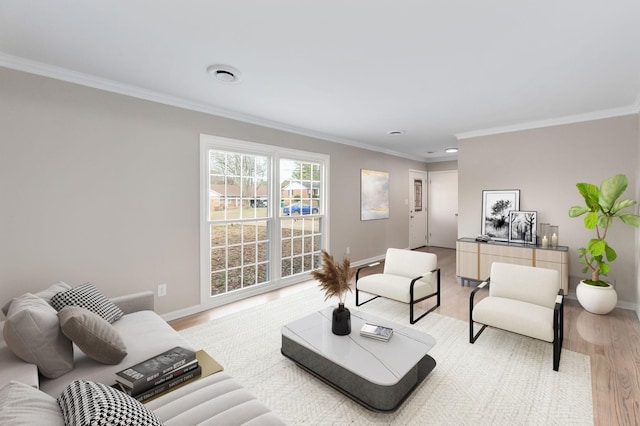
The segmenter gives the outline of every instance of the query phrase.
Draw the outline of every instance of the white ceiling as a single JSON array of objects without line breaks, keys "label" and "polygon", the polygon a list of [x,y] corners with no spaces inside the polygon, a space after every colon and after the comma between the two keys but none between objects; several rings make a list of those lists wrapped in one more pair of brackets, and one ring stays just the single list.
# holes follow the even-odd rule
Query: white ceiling
[{"label": "white ceiling", "polygon": [[[0,65],[179,106],[426,161],[439,161],[457,158],[442,151],[457,144],[456,135],[462,137],[504,130],[634,113],[640,106],[640,0],[340,0],[311,1],[307,0],[89,0],[0,0]],[[228,64],[242,71],[242,82],[230,85],[221,83],[210,77],[205,69],[211,64]],[[387,136],[389,130],[405,130],[402,136]]]}]

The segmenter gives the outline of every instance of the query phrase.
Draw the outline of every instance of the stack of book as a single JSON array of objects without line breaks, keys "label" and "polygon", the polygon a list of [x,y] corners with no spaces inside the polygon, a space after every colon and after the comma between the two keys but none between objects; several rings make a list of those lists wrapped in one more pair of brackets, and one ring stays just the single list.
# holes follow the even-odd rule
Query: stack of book
[{"label": "stack of book", "polygon": [[198,378],[201,374],[202,369],[197,360],[195,352],[181,347],[176,347],[140,363],[116,373],[116,388],[124,392],[142,402],[190,380]]},{"label": "stack of book", "polygon": [[380,325],[365,323],[362,327],[360,331],[360,335],[366,337],[375,339],[383,341],[388,341],[391,337],[393,333],[393,328],[385,327]]}]

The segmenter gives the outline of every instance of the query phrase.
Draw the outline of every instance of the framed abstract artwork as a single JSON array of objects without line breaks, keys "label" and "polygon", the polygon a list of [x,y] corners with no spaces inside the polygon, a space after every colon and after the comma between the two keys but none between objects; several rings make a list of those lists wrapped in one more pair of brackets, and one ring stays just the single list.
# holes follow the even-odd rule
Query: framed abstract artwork
[{"label": "framed abstract artwork", "polygon": [[389,218],[389,173],[387,172],[370,170],[366,169],[361,169],[361,221],[380,219],[385,219]]},{"label": "framed abstract artwork", "polygon": [[512,210],[519,210],[519,206],[520,190],[483,190],[482,199],[482,211],[481,234],[489,236],[494,240],[505,241],[509,241],[509,212]]}]

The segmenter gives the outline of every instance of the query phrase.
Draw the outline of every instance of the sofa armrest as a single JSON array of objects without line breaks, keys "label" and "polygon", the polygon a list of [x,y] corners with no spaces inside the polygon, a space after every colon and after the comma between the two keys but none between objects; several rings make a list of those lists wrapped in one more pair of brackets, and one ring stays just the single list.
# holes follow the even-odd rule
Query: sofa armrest
[{"label": "sofa armrest", "polygon": [[126,314],[146,310],[154,311],[154,293],[151,291],[146,291],[138,293],[111,298],[110,300],[115,304]]},{"label": "sofa armrest", "polygon": [[[0,338],[0,364],[2,367],[0,370],[0,388],[4,387],[8,383],[13,380],[18,381],[38,389],[39,387],[39,379],[37,366],[34,364],[28,363],[15,356],[2,340]],[[4,325],[2,321],[0,321],[0,326]]]}]

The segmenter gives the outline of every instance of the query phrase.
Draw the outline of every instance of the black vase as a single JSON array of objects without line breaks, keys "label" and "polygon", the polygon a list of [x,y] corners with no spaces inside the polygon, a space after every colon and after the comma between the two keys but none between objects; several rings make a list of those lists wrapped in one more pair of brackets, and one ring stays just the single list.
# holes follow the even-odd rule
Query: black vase
[{"label": "black vase", "polygon": [[338,308],[333,309],[332,322],[332,332],[337,335],[346,335],[350,334],[351,330],[350,311],[346,308],[345,308],[343,303],[339,303]]}]

